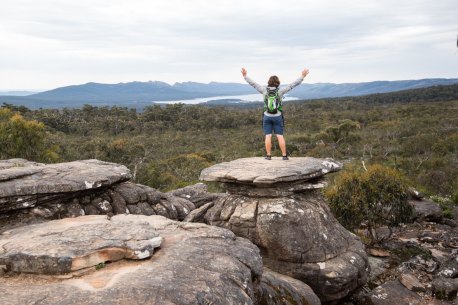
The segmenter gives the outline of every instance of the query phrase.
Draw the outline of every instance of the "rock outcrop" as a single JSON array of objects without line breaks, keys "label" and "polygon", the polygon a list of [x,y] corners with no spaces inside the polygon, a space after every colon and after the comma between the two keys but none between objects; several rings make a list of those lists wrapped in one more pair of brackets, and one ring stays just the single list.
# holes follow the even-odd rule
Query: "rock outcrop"
[{"label": "rock outcrop", "polygon": [[302,281],[310,286],[323,302],[337,302],[366,283],[369,267],[364,247],[359,239],[340,225],[330,211],[319,189],[326,185],[323,176],[328,173],[339,170],[341,165],[329,159],[301,158],[292,158],[288,161],[274,158],[270,161],[259,158],[247,158],[219,164],[203,170],[200,176],[201,180],[222,182],[230,195],[218,199],[213,207],[209,208],[204,217],[206,223],[230,229],[238,236],[246,237],[260,248],[265,266],[275,271]]},{"label": "rock outcrop", "polygon": [[182,220],[195,208],[218,198],[222,194],[210,194],[206,192],[206,185],[200,184],[176,190],[172,193],[163,193],[149,187],[129,182],[131,176],[129,171],[125,166],[96,160],[88,160],[54,164],[40,164],[21,159],[0,161],[0,232],[9,229],[20,226],[49,220],[87,215],[106,215],[110,216],[118,214],[160,215],[171,219]]},{"label": "rock outcrop", "polygon": [[[257,297],[262,271],[262,261],[257,247],[247,240],[236,236],[228,230],[197,223],[182,223],[159,216],[127,215],[117,215],[110,218],[102,215],[59,220],[12,230],[0,235],[1,253],[0,265],[6,265],[7,271],[0,279],[0,304],[5,305],[40,304],[76,304],[80,305],[95,304],[155,304],[159,305],[176,304],[184,305],[195,304],[258,304]],[[92,267],[77,271],[68,267],[78,260],[84,260],[99,264],[98,268]],[[30,232],[29,240],[34,237],[30,243],[21,244],[17,241],[25,236],[25,232]],[[101,251],[108,250],[118,249],[119,256],[106,256]],[[132,261],[123,259],[110,263],[118,258],[141,258],[145,253],[145,259]],[[55,274],[46,276],[39,274],[17,274],[12,271]],[[88,247],[79,246],[81,242],[88,242]],[[161,239],[160,250],[149,251],[159,245]],[[80,237],[75,233],[81,231]]]}]

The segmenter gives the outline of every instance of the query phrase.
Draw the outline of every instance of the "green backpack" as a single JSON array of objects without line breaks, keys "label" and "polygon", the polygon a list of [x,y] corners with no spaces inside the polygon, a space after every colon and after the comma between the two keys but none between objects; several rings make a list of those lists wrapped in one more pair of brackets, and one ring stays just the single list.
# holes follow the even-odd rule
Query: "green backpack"
[{"label": "green backpack", "polygon": [[264,98],[264,111],[266,111],[271,114],[276,114],[279,110],[281,113],[282,109],[282,102],[281,98],[278,94],[278,88],[270,89],[272,88],[267,87],[267,92]]}]

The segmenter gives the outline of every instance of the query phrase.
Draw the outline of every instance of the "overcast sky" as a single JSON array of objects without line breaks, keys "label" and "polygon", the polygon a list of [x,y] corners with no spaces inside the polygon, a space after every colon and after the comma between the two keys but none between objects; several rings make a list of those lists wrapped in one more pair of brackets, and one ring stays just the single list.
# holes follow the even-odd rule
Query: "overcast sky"
[{"label": "overcast sky", "polygon": [[247,68],[248,74],[260,82],[265,82],[270,75],[277,74],[283,82],[293,81],[304,67],[310,68],[309,83],[330,82],[334,83],[430,78],[458,78],[458,49],[456,43],[458,32],[458,0],[452,0],[332,0],[129,0],[0,0],[0,89],[50,89],[62,86],[89,82],[112,83],[157,80],[173,83],[186,81],[209,82],[244,82],[239,71],[242,66]]}]

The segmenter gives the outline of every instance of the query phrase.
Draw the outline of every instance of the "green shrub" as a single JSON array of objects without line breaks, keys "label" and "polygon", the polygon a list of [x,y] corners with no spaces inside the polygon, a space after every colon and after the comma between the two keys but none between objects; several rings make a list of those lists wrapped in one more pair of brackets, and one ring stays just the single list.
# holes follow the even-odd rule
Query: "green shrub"
[{"label": "green shrub", "polygon": [[453,218],[453,212],[455,205],[457,205],[454,201],[455,199],[449,196],[445,196],[445,197],[437,195],[434,195],[430,197],[430,199],[437,203],[441,208],[443,212],[444,217],[449,218]]},{"label": "green shrub", "polygon": [[383,226],[387,226],[390,230],[390,236],[393,227],[410,220],[413,213],[413,209],[408,203],[407,184],[405,180],[399,172],[393,169],[379,165],[372,165],[367,168],[367,171],[362,171],[352,168],[345,170],[337,176],[333,184],[328,187],[325,193],[330,202],[331,208],[339,221],[349,230],[354,230],[360,228],[363,224],[367,225],[369,236],[371,243],[380,242],[382,238],[377,235],[376,228]]},{"label": "green shrub", "polygon": [[205,168],[210,166],[211,164],[207,159],[200,154],[196,153],[190,153],[177,156],[156,162],[151,162],[147,165],[146,172],[142,174],[147,177],[140,177],[143,181],[143,183],[152,187],[166,191],[184,187],[184,186],[199,182],[198,178],[201,171]]},{"label": "green shrub", "polygon": [[37,161],[54,162],[59,159],[57,152],[57,146],[49,145],[46,141],[47,136],[44,123],[25,119],[21,114],[12,112],[9,108],[0,108],[0,159],[19,158],[24,158],[30,160]]}]

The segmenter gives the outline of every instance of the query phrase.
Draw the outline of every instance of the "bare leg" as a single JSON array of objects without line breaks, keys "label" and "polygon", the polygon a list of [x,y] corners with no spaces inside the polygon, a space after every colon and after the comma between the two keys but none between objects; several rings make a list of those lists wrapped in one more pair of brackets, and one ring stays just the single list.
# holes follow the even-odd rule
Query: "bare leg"
[{"label": "bare leg", "polygon": [[271,150],[272,142],[271,144],[272,134],[270,134],[265,136],[265,146],[267,155],[270,156],[271,154]]},{"label": "bare leg", "polygon": [[277,137],[279,144],[282,154],[282,156],[286,156],[287,155],[286,150],[286,145],[285,140],[283,136],[284,135],[277,135]]}]

